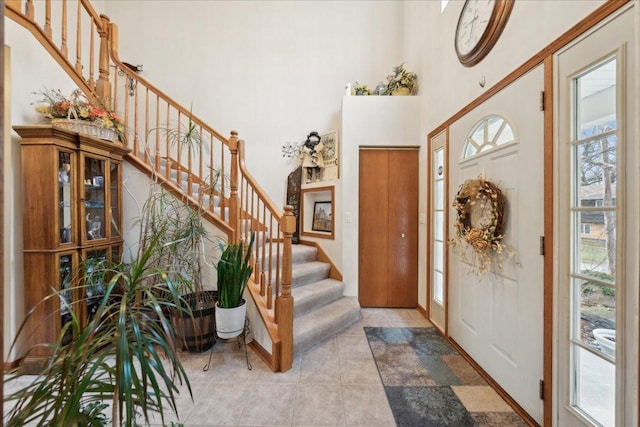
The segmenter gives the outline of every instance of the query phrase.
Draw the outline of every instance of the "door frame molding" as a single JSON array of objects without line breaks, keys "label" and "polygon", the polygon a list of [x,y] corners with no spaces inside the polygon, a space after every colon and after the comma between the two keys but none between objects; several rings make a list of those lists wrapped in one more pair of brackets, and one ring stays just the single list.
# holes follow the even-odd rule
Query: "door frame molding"
[{"label": "door frame molding", "polygon": [[[449,131],[450,125],[489,99],[523,75],[539,65],[544,63],[544,178],[544,230],[545,234],[544,249],[544,302],[543,315],[544,319],[543,346],[543,378],[544,382],[543,425],[548,426],[553,425],[553,304],[553,274],[553,226],[553,194],[555,189],[553,183],[554,140],[553,135],[553,55],[570,43],[628,4],[630,0],[607,1],[510,73],[505,77],[462,108],[428,134],[426,140],[426,145],[430,148],[430,140],[445,130],[447,133],[447,140],[445,149],[448,155]],[[519,415],[533,425],[537,424],[509,395],[503,396]],[[445,259],[446,272],[445,277],[445,311],[448,318],[448,284],[449,270],[448,255]],[[431,278],[427,273],[427,299],[430,294]],[[427,175],[427,195],[428,201],[430,196],[430,175]],[[449,180],[449,168],[445,171],[447,184]],[[426,261],[429,267],[430,254],[427,250]],[[474,367],[481,368],[474,361],[470,360]],[[451,341],[447,329],[444,336]],[[489,381],[495,388],[497,384],[493,381]],[[429,209],[429,218],[427,222],[431,220],[431,212]],[[427,304],[427,320],[429,316]]]}]

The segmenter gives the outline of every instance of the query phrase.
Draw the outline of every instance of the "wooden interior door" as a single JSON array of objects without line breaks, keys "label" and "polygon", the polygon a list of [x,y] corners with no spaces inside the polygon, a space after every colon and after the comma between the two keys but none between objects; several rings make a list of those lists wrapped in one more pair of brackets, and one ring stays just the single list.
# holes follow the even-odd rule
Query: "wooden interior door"
[{"label": "wooden interior door", "polygon": [[417,280],[418,270],[417,259],[418,237],[418,150],[414,148],[377,148],[371,149],[361,148],[359,159],[359,305],[366,307],[417,307]]}]

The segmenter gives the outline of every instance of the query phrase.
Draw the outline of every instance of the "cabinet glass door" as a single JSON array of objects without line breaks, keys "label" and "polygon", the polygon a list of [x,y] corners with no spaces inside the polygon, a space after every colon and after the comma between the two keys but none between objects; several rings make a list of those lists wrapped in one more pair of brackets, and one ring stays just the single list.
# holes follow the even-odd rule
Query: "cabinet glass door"
[{"label": "cabinet glass door", "polygon": [[107,160],[85,156],[84,161],[84,174],[83,178],[84,192],[84,240],[97,240],[106,238],[105,181],[105,171],[107,164]]},{"label": "cabinet glass door", "polygon": [[[59,273],[59,287],[61,296],[60,305],[61,327],[72,320],[69,308],[72,307],[73,299],[72,288],[71,290],[74,271],[74,253],[68,253],[66,254],[61,254],[58,259]],[[70,327],[66,332],[62,340],[63,344],[69,343],[73,337],[73,331]]]},{"label": "cabinet glass door", "polygon": [[58,151],[58,184],[59,228],[59,240],[60,244],[65,244],[70,243],[75,239],[72,223],[73,214],[72,199],[73,190],[72,169],[72,153],[68,152]]},{"label": "cabinet glass door", "polygon": [[109,184],[110,188],[111,228],[111,237],[121,237],[122,235],[120,231],[121,225],[121,215],[119,207],[120,201],[119,187],[121,164],[113,162],[110,165],[110,177]]},{"label": "cabinet glass door", "polygon": [[87,322],[92,319],[100,303],[101,299],[104,294],[104,281],[109,279],[104,277],[105,265],[108,261],[108,248],[85,252],[84,261],[85,282],[87,311]]}]

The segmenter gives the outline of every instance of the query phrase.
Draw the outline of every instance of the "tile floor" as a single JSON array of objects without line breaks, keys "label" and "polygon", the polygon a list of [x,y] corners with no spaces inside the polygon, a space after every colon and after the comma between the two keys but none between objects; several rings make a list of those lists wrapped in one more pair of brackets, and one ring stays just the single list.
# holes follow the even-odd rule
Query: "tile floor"
[{"label": "tile floor", "polygon": [[[189,376],[193,392],[193,403],[185,390],[177,400],[180,419],[185,427],[234,425],[243,426],[396,426],[363,326],[392,327],[426,327],[430,325],[417,310],[401,309],[363,309],[361,321],[334,337],[327,340],[296,357],[292,369],[284,373],[273,373],[260,358],[249,349],[249,360],[254,368],[247,370],[244,349],[238,349],[236,342],[219,342],[214,346],[210,370],[202,371],[209,358],[209,354],[184,354],[183,364]],[[512,411],[492,388],[478,385],[478,396],[466,396],[462,401],[475,406],[474,411]],[[165,418],[165,424],[178,420],[173,413]]]}]

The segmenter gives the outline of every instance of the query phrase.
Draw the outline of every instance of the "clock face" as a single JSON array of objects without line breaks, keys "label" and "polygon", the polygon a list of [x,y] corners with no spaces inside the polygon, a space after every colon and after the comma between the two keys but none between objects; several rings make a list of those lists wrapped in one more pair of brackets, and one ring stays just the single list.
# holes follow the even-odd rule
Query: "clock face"
[{"label": "clock face", "polygon": [[503,31],[514,4],[514,0],[466,0],[460,14],[455,34],[455,49],[459,60],[465,67],[473,66],[482,60],[493,47]]},{"label": "clock face", "polygon": [[467,55],[476,47],[481,40],[490,23],[490,20],[496,4],[494,0],[467,0],[462,11],[460,16],[456,33],[456,48],[459,55]]}]

